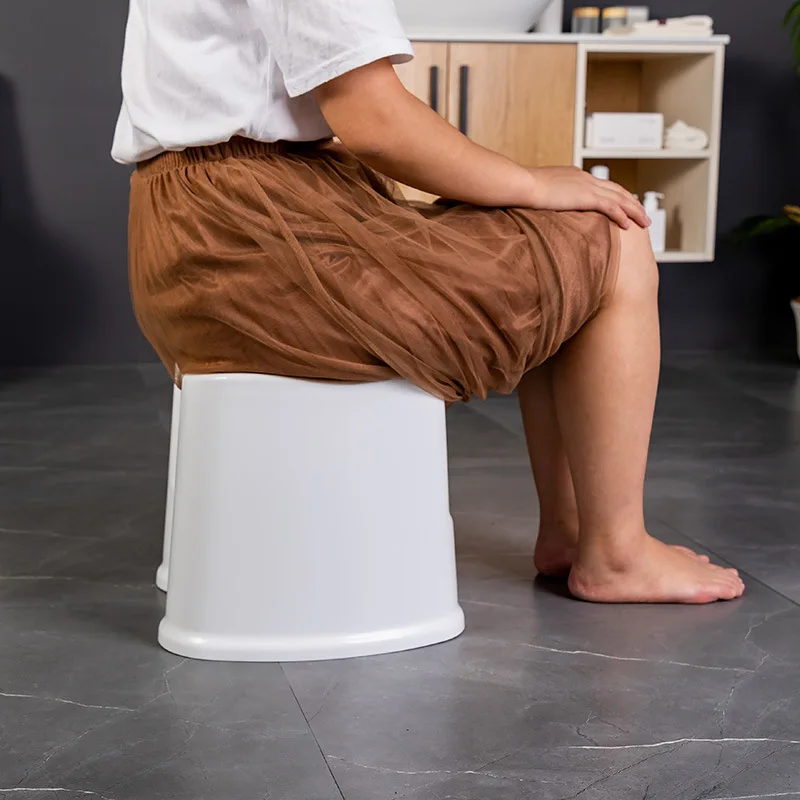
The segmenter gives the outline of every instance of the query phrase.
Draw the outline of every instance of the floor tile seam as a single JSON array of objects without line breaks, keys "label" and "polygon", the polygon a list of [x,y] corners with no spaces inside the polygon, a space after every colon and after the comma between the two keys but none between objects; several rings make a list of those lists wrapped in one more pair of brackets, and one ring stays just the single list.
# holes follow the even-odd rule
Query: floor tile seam
[{"label": "floor tile seam", "polygon": [[763,580],[753,575],[744,567],[740,568],[731,560],[719,552],[709,547],[693,536],[689,535],[661,517],[653,514],[653,518],[675,533],[680,535],[699,548],[705,551],[715,558],[725,561],[731,564],[751,580],[754,581],[770,592],[785,600],[795,607],[800,608],[800,601],[797,601],[771,586]]},{"label": "floor tile seam", "polygon": [[306,714],[282,663],[280,664],[281,670],[288,687],[291,692],[298,709],[305,721],[312,738],[341,799],[342,800],[347,800],[341,787],[334,773],[330,763]]}]

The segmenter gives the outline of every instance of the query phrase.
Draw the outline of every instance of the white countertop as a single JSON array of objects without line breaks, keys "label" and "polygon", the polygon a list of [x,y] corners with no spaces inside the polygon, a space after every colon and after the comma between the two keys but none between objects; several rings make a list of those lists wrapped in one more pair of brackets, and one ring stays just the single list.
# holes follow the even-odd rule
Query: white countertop
[{"label": "white countertop", "polygon": [[495,42],[518,43],[575,43],[629,46],[682,45],[728,45],[731,37],[725,35],[716,35],[709,37],[649,37],[626,35],[579,34],[564,33],[559,35],[531,33],[516,34],[512,33],[434,33],[412,30],[407,33],[411,40],[433,42]]}]

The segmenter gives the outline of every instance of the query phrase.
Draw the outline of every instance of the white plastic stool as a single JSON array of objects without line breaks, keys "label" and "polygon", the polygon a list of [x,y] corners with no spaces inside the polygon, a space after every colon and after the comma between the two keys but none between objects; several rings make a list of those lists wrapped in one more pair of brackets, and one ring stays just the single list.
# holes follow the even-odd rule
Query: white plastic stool
[{"label": "white plastic stool", "polygon": [[441,642],[461,634],[465,620],[457,600],[453,526],[449,508],[444,403],[403,381],[355,385],[311,382],[261,375],[184,376],[181,398],[173,520],[166,613],[159,630],[160,645],[179,655],[210,660],[251,661],[298,661],[360,656],[404,650]]},{"label": "white plastic stool", "polygon": [[168,591],[168,578],[174,508],[174,497],[177,463],[179,426],[180,422],[180,412],[181,390],[178,386],[174,385],[173,392],[168,471],[168,479],[162,561],[156,573],[156,586],[163,591]]}]

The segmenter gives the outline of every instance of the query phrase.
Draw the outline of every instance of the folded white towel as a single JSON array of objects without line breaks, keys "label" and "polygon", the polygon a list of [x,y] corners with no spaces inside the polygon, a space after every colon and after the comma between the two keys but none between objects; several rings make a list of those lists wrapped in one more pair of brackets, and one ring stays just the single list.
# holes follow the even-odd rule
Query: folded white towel
[{"label": "folded white towel", "polygon": [[699,128],[691,126],[682,121],[678,121],[666,129],[665,134],[665,148],[677,150],[704,150],[708,148],[709,142],[709,137],[707,133]]},{"label": "folded white towel", "polygon": [[649,38],[707,38],[713,35],[713,18],[703,15],[691,16],[661,20],[651,20],[644,22],[637,22],[630,26],[617,28],[611,28],[604,33],[608,35],[625,35]]}]

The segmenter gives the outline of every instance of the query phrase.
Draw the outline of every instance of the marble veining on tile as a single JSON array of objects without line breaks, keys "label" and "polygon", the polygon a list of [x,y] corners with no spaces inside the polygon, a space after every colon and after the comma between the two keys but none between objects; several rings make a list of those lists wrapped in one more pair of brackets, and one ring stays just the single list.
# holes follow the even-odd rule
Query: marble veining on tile
[{"label": "marble veining on tile", "polygon": [[178,658],[157,648],[155,638],[165,599],[151,584],[161,553],[171,394],[170,378],[156,365],[16,371],[0,380],[0,795],[35,800],[483,800],[745,800],[800,797],[800,371],[792,366],[754,364],[728,357],[678,354],[666,357],[649,469],[647,509],[651,531],[668,542],[691,546],[745,572],[749,589],[742,601],[699,608],[589,605],[571,600],[562,586],[537,578],[531,561],[538,516],[519,413],[512,396],[450,410],[451,503],[456,529],[461,597],[469,627],[463,637],[436,647],[369,659],[297,664],[214,664]]}]

